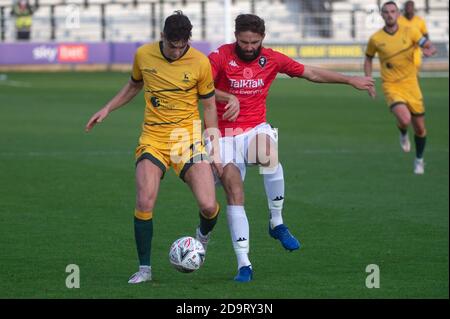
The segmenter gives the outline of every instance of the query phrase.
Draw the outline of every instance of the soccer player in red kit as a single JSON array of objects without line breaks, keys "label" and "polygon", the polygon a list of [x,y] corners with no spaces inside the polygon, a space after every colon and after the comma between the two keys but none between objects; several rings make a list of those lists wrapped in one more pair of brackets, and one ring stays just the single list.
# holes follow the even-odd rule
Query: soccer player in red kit
[{"label": "soccer player in red kit", "polygon": [[221,158],[224,168],[221,180],[227,199],[227,218],[234,249],[237,257],[238,273],[234,280],[241,282],[252,281],[253,271],[248,255],[249,251],[249,226],[244,207],[244,196],[243,183],[247,165],[259,165],[264,178],[264,184],[270,213],[269,228],[270,236],[279,240],[286,250],[292,251],[300,248],[300,243],[289,231],[283,222],[282,215],[284,196],[284,183],[283,168],[278,161],[277,140],[277,132],[266,121],[266,99],[270,87],[278,72],[294,77],[304,78],[310,81],[322,83],[341,83],[350,85],[359,90],[367,90],[372,97],[375,95],[374,80],[370,77],[352,77],[331,71],[304,65],[280,53],[261,46],[265,33],[264,20],[253,14],[240,14],[235,21],[235,43],[223,45],[209,55],[215,82],[219,128],[221,132],[220,145]]}]

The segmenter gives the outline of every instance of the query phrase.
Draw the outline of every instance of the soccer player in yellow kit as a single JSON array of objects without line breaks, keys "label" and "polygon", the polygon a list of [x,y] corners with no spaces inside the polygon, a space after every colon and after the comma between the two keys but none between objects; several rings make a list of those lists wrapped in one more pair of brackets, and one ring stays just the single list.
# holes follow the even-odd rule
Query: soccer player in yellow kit
[{"label": "soccer player in yellow kit", "polygon": [[[398,24],[404,26],[417,28],[425,38],[429,39],[428,31],[426,25],[425,20],[419,16],[415,15],[415,8],[414,1],[407,1],[404,5],[404,15],[400,15],[398,19]],[[417,46],[414,51],[414,63],[417,68],[418,73],[421,67],[422,59],[421,49]]]},{"label": "soccer player in yellow kit", "polygon": [[381,71],[382,85],[387,103],[396,118],[398,127],[400,131],[400,142],[402,149],[406,152],[410,152],[410,144],[407,132],[408,125],[412,124],[415,134],[416,158],[414,164],[414,174],[424,174],[424,166],[423,155],[426,141],[425,114],[423,99],[417,76],[417,70],[413,60],[413,56],[416,45],[420,46],[425,56],[435,55],[436,50],[432,43],[420,33],[418,29],[401,26],[396,22],[399,16],[399,10],[395,2],[389,1],[384,4],[381,9],[381,14],[385,23],[385,27],[371,36],[366,51],[366,58],[364,64],[365,76],[372,76],[372,59],[378,53]]},{"label": "soccer player in yellow kit", "polygon": [[[157,196],[161,179],[168,168],[173,167],[177,175],[188,184],[196,199],[200,210],[200,224],[196,231],[196,236],[206,248],[212,230],[216,223],[220,205],[216,202],[213,172],[205,152],[201,136],[200,118],[197,103],[200,98],[204,108],[205,137],[217,133],[217,114],[215,100],[215,92],[209,60],[204,54],[189,46],[192,26],[189,20],[180,10],[166,19],[162,35],[162,41],[144,45],[139,48],[135,55],[131,79],[114,98],[90,118],[86,126],[86,131],[104,120],[110,112],[124,105],[131,100],[143,89],[146,103],[144,121],[138,147],[136,149],[136,187],[137,192],[134,219],[135,238],[139,260],[139,270],[128,280],[131,285],[151,280],[151,243],[153,235],[153,210]],[[223,167],[212,155],[214,169],[221,175]]]}]

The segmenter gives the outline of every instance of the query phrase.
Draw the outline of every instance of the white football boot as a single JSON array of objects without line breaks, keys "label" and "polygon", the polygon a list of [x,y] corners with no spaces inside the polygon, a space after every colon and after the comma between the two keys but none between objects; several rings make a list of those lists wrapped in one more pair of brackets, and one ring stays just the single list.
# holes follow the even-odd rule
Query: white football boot
[{"label": "white football boot", "polygon": [[400,133],[400,143],[401,147],[404,152],[410,152],[411,148],[411,146],[408,134],[403,135],[403,134]]},{"label": "white football boot", "polygon": [[201,242],[204,248],[204,249],[206,253],[208,243],[211,235],[211,232],[210,232],[206,235],[201,234],[200,229],[201,228],[197,228],[196,231],[196,239]]},{"label": "white football boot", "polygon": [[139,269],[139,271],[132,275],[129,280],[128,283],[131,284],[136,284],[145,282],[150,281],[152,280],[151,269],[151,267],[144,267],[140,266]]},{"label": "white football boot", "polygon": [[424,168],[425,164],[423,158],[419,159],[420,158],[416,158],[414,162],[414,173],[419,175],[423,175],[424,173]]}]

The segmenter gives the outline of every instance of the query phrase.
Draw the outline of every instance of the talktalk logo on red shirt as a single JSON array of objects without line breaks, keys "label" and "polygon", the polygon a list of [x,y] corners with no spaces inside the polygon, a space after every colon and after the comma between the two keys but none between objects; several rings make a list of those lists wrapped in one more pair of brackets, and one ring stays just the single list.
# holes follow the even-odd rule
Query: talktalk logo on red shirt
[{"label": "talktalk logo on red shirt", "polygon": [[263,79],[259,79],[253,80],[254,79],[249,80],[243,79],[229,79],[230,83],[230,87],[237,89],[248,88],[259,88],[264,87],[264,83]]},{"label": "talktalk logo on red shirt", "polygon": [[58,48],[58,61],[61,62],[86,62],[88,59],[88,49],[87,45],[60,45]]}]

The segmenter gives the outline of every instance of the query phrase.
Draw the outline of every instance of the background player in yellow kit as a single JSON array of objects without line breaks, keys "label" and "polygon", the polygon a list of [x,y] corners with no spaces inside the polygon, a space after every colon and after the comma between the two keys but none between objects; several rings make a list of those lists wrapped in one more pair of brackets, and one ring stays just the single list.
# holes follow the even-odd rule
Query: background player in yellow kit
[{"label": "background player in yellow kit", "polygon": [[[398,24],[409,27],[414,27],[418,29],[425,38],[429,39],[428,31],[426,25],[425,20],[419,16],[415,15],[415,6],[414,1],[407,1],[404,5],[404,14],[398,18]],[[422,63],[422,56],[421,49],[417,46],[414,52],[414,63],[417,67],[417,71],[419,71]]]},{"label": "background player in yellow kit", "polygon": [[[151,243],[153,235],[152,215],[160,183],[166,170],[172,166],[178,176],[189,185],[198,203],[200,211],[200,224],[196,232],[196,236],[206,248],[211,231],[216,224],[219,206],[216,200],[213,173],[206,156],[200,134],[195,134],[195,126],[199,124],[200,119],[197,103],[200,98],[204,108],[204,122],[206,129],[205,135],[209,137],[208,129],[213,135],[217,126],[217,118],[214,87],[209,59],[200,52],[189,46],[192,26],[188,18],[178,11],[166,19],[162,35],[162,41],[141,46],[136,52],[131,79],[114,98],[99,111],[92,116],[86,126],[87,131],[106,118],[109,113],[127,103],[144,88],[146,105],[144,122],[136,153],[136,185],[137,191],[134,222],[135,237],[140,265],[139,270],[130,278],[129,283],[134,284],[151,280]],[[214,167],[221,176],[222,166],[213,157]]]},{"label": "background player in yellow kit", "polygon": [[432,43],[420,33],[418,29],[401,26],[396,22],[399,16],[399,10],[395,2],[389,1],[384,4],[381,9],[381,14],[385,24],[384,28],[378,31],[370,37],[366,51],[366,57],[364,65],[365,76],[372,76],[372,59],[378,53],[381,71],[382,85],[386,100],[397,120],[397,124],[400,131],[400,141],[402,149],[406,152],[410,152],[410,144],[407,132],[408,125],[412,124],[415,134],[416,156],[414,164],[414,174],[424,174],[424,165],[423,156],[426,140],[426,132],[424,116],[425,111],[422,94],[419,86],[416,67],[413,60],[413,52],[418,44],[426,57],[434,54],[436,50]]}]

